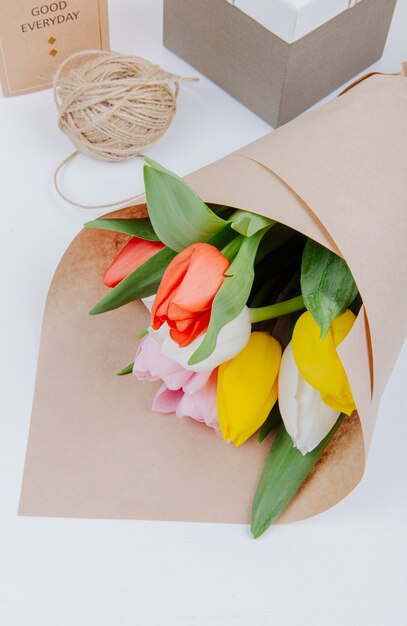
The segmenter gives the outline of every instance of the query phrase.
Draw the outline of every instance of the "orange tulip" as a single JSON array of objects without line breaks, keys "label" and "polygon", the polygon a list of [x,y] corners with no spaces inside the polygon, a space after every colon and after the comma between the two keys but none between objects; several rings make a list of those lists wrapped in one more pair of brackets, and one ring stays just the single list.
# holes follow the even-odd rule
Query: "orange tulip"
[{"label": "orange tulip", "polygon": [[212,303],[224,280],[224,275],[230,264],[229,260],[215,247],[206,243],[195,243],[186,248],[171,261],[163,277],[152,308],[152,328],[158,330],[165,321],[170,328],[170,336],[181,348],[188,345],[207,330],[210,319]]},{"label": "orange tulip", "polygon": [[110,266],[106,271],[103,278],[103,283],[109,287],[114,287],[131,273],[164,247],[164,245],[160,242],[143,240],[134,236],[121,251]]}]

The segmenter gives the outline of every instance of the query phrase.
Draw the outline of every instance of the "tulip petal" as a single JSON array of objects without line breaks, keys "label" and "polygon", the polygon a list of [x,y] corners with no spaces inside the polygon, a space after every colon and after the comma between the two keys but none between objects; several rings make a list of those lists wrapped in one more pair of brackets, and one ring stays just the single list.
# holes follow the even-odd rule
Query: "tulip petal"
[{"label": "tulip petal", "polygon": [[251,327],[249,309],[245,306],[241,313],[234,319],[223,327],[218,336],[215,349],[209,357],[203,361],[191,366],[188,363],[191,356],[204,340],[205,334],[201,335],[190,344],[185,347],[181,347],[170,336],[171,330],[167,324],[163,324],[160,329],[156,330],[150,328],[149,333],[161,347],[161,352],[169,357],[181,365],[187,370],[195,372],[206,372],[211,371],[217,367],[222,363],[229,360],[237,355],[245,346],[250,339]]},{"label": "tulip petal", "polygon": [[153,304],[152,313],[152,324],[153,328],[159,328],[163,322],[160,318],[166,315],[170,300],[170,296],[173,291],[177,289],[185,275],[187,270],[191,252],[189,249],[185,249],[184,251],[176,255],[167,268],[163,276]]},{"label": "tulip petal", "polygon": [[191,372],[191,375],[182,386],[182,388],[185,393],[190,395],[195,393],[199,390],[203,388],[207,383],[213,372],[207,371],[209,372],[203,372],[199,373]]},{"label": "tulip petal", "polygon": [[204,340],[196,351],[191,356],[190,365],[195,365],[208,358],[215,348],[219,334],[224,326],[229,322],[239,316],[242,309],[246,306],[254,278],[254,263],[259,245],[267,229],[263,229],[250,237],[244,237],[237,254],[227,272],[227,277],[216,295],[212,307],[210,323]]},{"label": "tulip petal", "polygon": [[192,393],[184,393],[184,394],[176,410],[176,415],[179,417],[189,416],[198,421],[204,423],[219,432],[219,423],[218,419],[216,398],[217,392],[217,373],[215,370],[207,380],[205,386]]},{"label": "tulip petal", "polygon": [[292,341],[283,352],[279,376],[279,388],[278,392],[280,412],[286,429],[292,439],[295,446],[304,454],[309,452],[316,448],[329,432],[338,419],[340,413],[324,403],[318,390],[311,386],[301,375],[295,361],[292,349]]},{"label": "tulip petal", "polygon": [[174,390],[182,388],[195,373],[187,370],[171,359],[161,353],[160,345],[150,336],[146,336],[143,340],[140,345],[134,361],[133,373],[140,380],[147,380],[154,381],[159,379],[163,380],[168,388]]},{"label": "tulip petal", "polygon": [[149,241],[133,237],[124,247],[104,274],[103,283],[109,287],[114,287],[118,284],[131,273],[164,247],[161,242]]},{"label": "tulip petal", "polygon": [[153,401],[152,410],[163,413],[175,413],[179,417],[187,416],[204,423],[215,430],[219,435],[220,431],[218,419],[216,398],[217,392],[217,370],[201,373],[197,373],[187,370],[180,365],[161,353],[161,346],[150,336],[146,336],[141,343],[135,359],[133,372],[139,380],[146,380],[151,381],[162,380],[163,382]]},{"label": "tulip petal", "polygon": [[149,296],[157,291],[166,268],[175,255],[173,251],[167,248],[163,248],[155,254],[138,268],[132,272],[113,289],[107,293],[103,299],[95,306],[91,309],[90,314],[95,315],[113,310],[131,302]]},{"label": "tulip petal", "polygon": [[237,447],[245,441],[259,428],[266,419],[277,398],[277,379],[281,356],[281,347],[277,340],[266,333],[254,332],[243,350],[233,359],[220,365],[218,373],[218,415],[222,434],[225,440],[230,439]]},{"label": "tulip petal", "polygon": [[189,266],[182,283],[173,298],[173,303],[179,307],[184,311],[199,312],[209,308],[224,279],[224,275],[230,264],[229,260],[218,251],[215,247],[208,244],[198,243],[192,253]]},{"label": "tulip petal", "polygon": [[183,393],[181,389],[177,390],[172,390],[168,389],[164,383],[159,390],[154,398],[152,406],[152,410],[161,413],[175,413],[183,397]]},{"label": "tulip petal", "polygon": [[215,247],[209,244],[199,242],[191,245],[177,255],[169,265],[160,284],[152,309],[152,327],[157,331],[166,321],[172,330],[171,337],[182,347],[187,346],[207,330],[210,320],[212,303],[224,280],[224,274],[230,264],[228,259]]},{"label": "tulip petal", "polygon": [[195,340],[205,333],[209,323],[210,317],[210,312],[207,312],[196,319],[193,323],[186,326],[183,332],[176,328],[171,328],[170,333],[171,338],[178,344],[180,348],[184,348],[191,344]]},{"label": "tulip petal", "polygon": [[231,428],[230,423],[225,432],[224,440],[226,441],[231,440],[236,447],[240,446],[256,432],[258,431],[265,421],[277,400],[278,394],[278,382],[277,379],[264,401],[261,407],[256,415],[252,414],[252,419],[246,426],[239,430],[239,426],[237,423],[235,428]]},{"label": "tulip petal", "polygon": [[331,326],[331,331],[335,347],[337,347],[346,337],[349,333],[354,323],[356,318],[354,314],[351,310],[347,310],[346,312],[336,318],[333,322]]},{"label": "tulip petal", "polygon": [[324,338],[320,340],[320,328],[308,311],[301,315],[296,324],[293,332],[292,347],[295,361],[300,372],[307,382],[319,391],[324,402],[329,406],[337,411],[350,415],[355,408],[355,404],[345,370],[337,353],[336,348],[349,332],[355,320],[354,314],[349,310],[334,320],[329,332]]}]

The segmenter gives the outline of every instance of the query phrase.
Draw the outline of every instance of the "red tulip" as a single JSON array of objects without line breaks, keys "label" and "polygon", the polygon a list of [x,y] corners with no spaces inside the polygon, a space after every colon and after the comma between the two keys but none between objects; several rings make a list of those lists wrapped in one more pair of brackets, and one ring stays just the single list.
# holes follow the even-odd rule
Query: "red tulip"
[{"label": "red tulip", "polygon": [[163,277],[152,308],[152,327],[156,330],[160,328],[165,321],[169,324],[171,337],[181,348],[188,345],[207,330],[210,319],[212,303],[224,280],[224,275],[230,264],[229,260],[214,246],[204,243],[197,243],[189,246],[176,256],[169,265]]},{"label": "red tulip", "polygon": [[134,236],[121,251],[111,265],[106,271],[103,278],[103,283],[109,287],[114,287],[131,273],[164,247],[164,245],[160,242],[143,240]]}]

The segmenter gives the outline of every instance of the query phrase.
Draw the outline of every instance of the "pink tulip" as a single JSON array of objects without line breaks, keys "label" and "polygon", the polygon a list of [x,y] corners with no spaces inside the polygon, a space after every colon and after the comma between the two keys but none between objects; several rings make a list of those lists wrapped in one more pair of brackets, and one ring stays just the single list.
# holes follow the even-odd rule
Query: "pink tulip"
[{"label": "pink tulip", "polygon": [[157,381],[162,379],[163,383],[154,399],[152,409],[157,412],[166,413],[175,412],[178,417],[188,416],[211,427],[219,434],[219,424],[217,414],[217,371],[197,373],[186,369],[168,357],[162,354],[159,344],[148,334],[141,342],[135,359],[133,372],[139,380]]}]

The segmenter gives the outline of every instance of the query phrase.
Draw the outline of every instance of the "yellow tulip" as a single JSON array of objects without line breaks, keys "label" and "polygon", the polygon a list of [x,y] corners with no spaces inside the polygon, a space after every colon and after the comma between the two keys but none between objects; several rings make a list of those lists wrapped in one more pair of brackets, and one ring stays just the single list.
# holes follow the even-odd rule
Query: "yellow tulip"
[{"label": "yellow tulip", "polygon": [[277,399],[278,389],[278,375],[281,359],[282,350],[279,342],[268,334],[263,332],[253,332],[248,342],[241,352],[234,358],[220,365],[218,371],[218,390],[217,394],[218,416],[222,435],[225,440],[231,440],[235,446],[239,446],[258,430],[264,422]]},{"label": "yellow tulip", "polygon": [[320,336],[321,331],[319,326],[308,311],[302,314],[295,326],[292,341],[292,348],[295,361],[301,374],[306,381],[320,392],[323,401],[331,408],[349,415],[353,412],[356,408],[347,376],[336,350],[337,346],[346,338],[355,321],[355,316],[349,309],[333,321],[330,329],[326,336],[321,341]]}]

